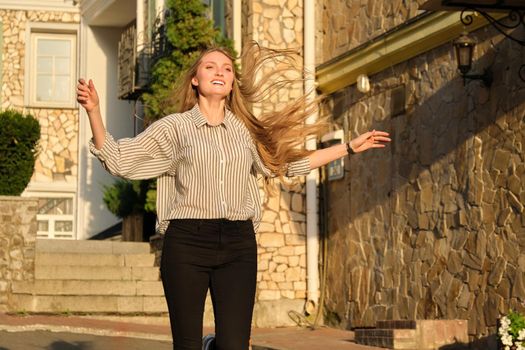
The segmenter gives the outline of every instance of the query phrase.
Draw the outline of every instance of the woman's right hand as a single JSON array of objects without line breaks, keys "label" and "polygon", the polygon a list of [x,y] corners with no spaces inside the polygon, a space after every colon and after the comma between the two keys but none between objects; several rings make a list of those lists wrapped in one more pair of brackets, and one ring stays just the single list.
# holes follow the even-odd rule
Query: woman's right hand
[{"label": "woman's right hand", "polygon": [[96,90],[92,80],[90,79],[88,83],[82,78],[78,80],[77,91],[77,102],[89,113],[96,109],[98,109],[99,105],[99,98]]}]

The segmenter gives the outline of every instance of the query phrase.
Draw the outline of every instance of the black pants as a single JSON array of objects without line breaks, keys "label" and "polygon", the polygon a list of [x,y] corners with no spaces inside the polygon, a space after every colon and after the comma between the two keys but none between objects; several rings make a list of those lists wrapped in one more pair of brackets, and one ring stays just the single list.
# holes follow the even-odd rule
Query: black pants
[{"label": "black pants", "polygon": [[203,316],[206,293],[209,287],[212,299],[215,319],[216,350],[246,350],[249,346],[251,323],[255,295],[257,266],[257,248],[252,221],[231,221],[223,219],[178,219],[171,221],[164,238],[161,265],[161,275],[169,311],[174,350],[201,350],[201,346]]}]

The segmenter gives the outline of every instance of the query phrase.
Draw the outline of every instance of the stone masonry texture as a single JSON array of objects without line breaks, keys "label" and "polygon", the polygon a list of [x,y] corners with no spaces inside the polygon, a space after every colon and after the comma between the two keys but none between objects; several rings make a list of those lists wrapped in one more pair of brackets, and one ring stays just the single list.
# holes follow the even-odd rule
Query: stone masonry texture
[{"label": "stone masonry texture", "polygon": [[0,242],[0,312],[10,310],[9,305],[9,295],[11,291],[11,285],[12,281],[32,281],[34,278],[34,267],[35,247],[37,223],[36,221],[37,207],[37,199],[5,196],[0,196]]},{"label": "stone masonry texture", "polygon": [[[263,302],[273,302],[284,305],[289,301],[306,299],[306,245],[305,235],[306,229],[304,180],[291,188],[286,188],[278,183],[275,192],[266,196],[261,189],[264,200],[262,221],[257,235],[258,247],[258,281],[257,300]],[[291,1],[277,0],[258,0],[243,2],[243,43],[253,40],[264,46],[274,49],[294,49],[300,52],[303,42],[303,2],[296,0]],[[263,104],[253,106],[255,115],[259,115],[262,111],[279,110],[288,102],[300,96],[303,92],[302,83],[289,89],[282,89]],[[267,66],[262,74],[276,68]],[[299,57],[299,68],[303,65]]]},{"label": "stone masonry texture", "polygon": [[[444,45],[370,77],[372,91],[363,95],[351,85],[329,96],[324,108],[332,115],[335,128],[344,128],[345,122],[352,136],[374,129],[390,131],[393,141],[387,148],[353,156],[345,164],[345,178],[329,185],[328,262],[326,322],[343,328],[375,326],[376,321],[386,319],[466,319],[471,339],[494,337],[497,319],[511,308],[523,312],[525,299],[525,159],[523,149],[525,142],[525,85],[517,74],[525,56],[525,49],[503,38],[489,26],[470,34],[478,40],[472,72],[491,66],[495,80],[489,89],[478,80],[464,83],[457,72],[455,54],[451,44]],[[397,1],[345,1],[351,5],[357,3],[386,8]],[[374,18],[361,17],[359,24],[368,29]],[[383,23],[402,23],[392,14],[383,19]],[[326,45],[328,58],[335,56],[341,51]],[[392,110],[401,101],[404,109]]]},{"label": "stone masonry texture", "polygon": [[47,183],[58,181],[76,184],[78,169],[78,109],[64,109],[34,108],[26,106],[24,101],[25,75],[30,74],[30,69],[25,66],[25,56],[27,55],[26,34],[28,23],[68,23],[79,24],[81,15],[68,13],[39,11],[7,10],[0,10],[0,17],[3,35],[3,45],[2,50],[3,56],[2,65],[1,105],[2,109],[12,108],[30,114],[37,118],[41,126],[41,139],[39,143],[39,154],[35,164],[35,171],[32,178],[32,182]]},{"label": "stone masonry texture", "polygon": [[408,19],[412,18],[419,14],[418,7],[427,0],[325,0],[319,2],[319,17],[317,25],[322,29],[318,36],[318,46],[323,48],[317,51],[317,62],[325,62],[352,49],[385,32],[403,23]]}]

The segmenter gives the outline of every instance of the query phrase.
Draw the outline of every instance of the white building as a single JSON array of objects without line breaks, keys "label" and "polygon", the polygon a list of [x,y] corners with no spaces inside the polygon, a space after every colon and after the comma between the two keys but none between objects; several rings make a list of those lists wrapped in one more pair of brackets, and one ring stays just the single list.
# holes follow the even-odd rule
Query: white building
[{"label": "white building", "polygon": [[31,181],[23,195],[41,198],[38,228],[40,237],[86,239],[116,224],[120,220],[108,211],[102,199],[104,185],[112,184],[114,179],[89,152],[88,143],[91,133],[86,114],[75,101],[75,86],[79,77],[91,78],[95,83],[101,99],[102,114],[108,130],[117,138],[134,135],[138,128],[134,101],[119,100],[118,63],[119,42],[128,28],[140,27],[138,39],[144,39],[145,26],[151,25],[163,6],[163,1],[97,0],[74,1],[70,0],[0,0],[0,20],[2,24],[2,78],[1,101],[2,109],[11,108],[31,114],[40,121],[42,134],[40,152]]}]

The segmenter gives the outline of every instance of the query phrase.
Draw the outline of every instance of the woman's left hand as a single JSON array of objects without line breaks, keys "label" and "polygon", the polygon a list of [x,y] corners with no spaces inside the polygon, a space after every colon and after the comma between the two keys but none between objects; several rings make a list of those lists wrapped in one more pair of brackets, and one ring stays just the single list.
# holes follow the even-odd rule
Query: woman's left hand
[{"label": "woman's left hand", "polygon": [[389,133],[382,131],[378,131],[374,130],[365,133],[355,138],[350,141],[350,146],[355,153],[362,152],[372,148],[383,148],[386,146],[385,143],[390,142]]}]

